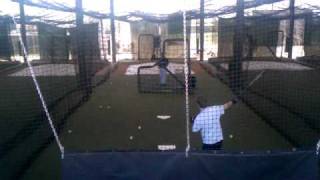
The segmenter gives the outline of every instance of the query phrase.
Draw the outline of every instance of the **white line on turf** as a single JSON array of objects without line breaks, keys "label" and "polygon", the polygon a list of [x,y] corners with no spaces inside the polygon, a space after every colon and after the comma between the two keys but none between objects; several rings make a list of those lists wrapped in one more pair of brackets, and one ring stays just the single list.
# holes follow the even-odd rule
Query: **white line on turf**
[{"label": "white line on turf", "polygon": [[[137,75],[137,71],[140,66],[150,66],[154,64],[155,63],[142,63],[144,64],[140,64],[130,65],[127,69],[125,75]],[[173,74],[182,74],[184,71],[184,64],[173,63],[169,63],[168,68]],[[158,67],[154,67],[145,70],[140,73],[142,74],[151,75],[155,75],[159,74],[159,69]],[[193,70],[192,72],[191,70],[191,74],[194,74]]]},{"label": "white line on turf", "polygon": [[171,118],[171,116],[169,115],[157,115],[157,118],[162,120],[166,120]]},{"label": "white line on turf", "polygon": [[164,151],[167,150],[175,150],[176,149],[176,145],[158,145],[158,150]]}]

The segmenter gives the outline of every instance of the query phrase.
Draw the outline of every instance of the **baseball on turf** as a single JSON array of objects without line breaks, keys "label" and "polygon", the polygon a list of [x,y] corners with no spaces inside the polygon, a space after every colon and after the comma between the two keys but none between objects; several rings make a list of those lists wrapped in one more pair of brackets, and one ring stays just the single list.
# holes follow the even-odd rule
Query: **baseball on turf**
[{"label": "baseball on turf", "polygon": [[141,130],[143,128],[140,126],[138,126],[138,130]]},{"label": "baseball on turf", "polygon": [[230,133],[229,138],[233,138],[233,135],[231,134]]},{"label": "baseball on turf", "polygon": [[133,140],[133,136],[130,136],[129,139],[132,140]]}]

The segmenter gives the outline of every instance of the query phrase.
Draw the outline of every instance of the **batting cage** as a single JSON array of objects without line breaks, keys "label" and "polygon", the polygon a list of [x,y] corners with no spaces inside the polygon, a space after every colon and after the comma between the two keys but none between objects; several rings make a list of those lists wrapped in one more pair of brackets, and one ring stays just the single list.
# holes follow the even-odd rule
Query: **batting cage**
[{"label": "batting cage", "polygon": [[201,0],[173,1],[119,0],[100,1],[76,0],[72,1],[60,0],[7,0],[0,3],[0,179],[189,179],[318,179],[320,142],[320,83],[319,60],[320,54],[320,3],[313,0],[233,0],[225,1]]}]

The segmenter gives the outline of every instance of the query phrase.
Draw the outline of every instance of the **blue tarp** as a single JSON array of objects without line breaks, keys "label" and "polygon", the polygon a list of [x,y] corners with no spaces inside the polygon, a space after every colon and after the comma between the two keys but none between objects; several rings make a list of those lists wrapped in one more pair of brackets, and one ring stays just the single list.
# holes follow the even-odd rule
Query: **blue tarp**
[{"label": "blue tarp", "polygon": [[142,179],[151,180],[185,180],[189,179],[202,180],[212,179],[227,180],[237,179],[254,180],[294,180],[312,180],[318,179],[318,169],[316,156],[314,151],[296,151],[294,152],[260,153],[241,154],[225,153],[218,153],[192,152],[188,158],[186,158],[184,152],[106,152],[84,153],[67,153],[62,161],[62,179],[66,180],[77,179],[77,180],[88,179],[92,180],[97,179],[131,179],[138,180]]}]

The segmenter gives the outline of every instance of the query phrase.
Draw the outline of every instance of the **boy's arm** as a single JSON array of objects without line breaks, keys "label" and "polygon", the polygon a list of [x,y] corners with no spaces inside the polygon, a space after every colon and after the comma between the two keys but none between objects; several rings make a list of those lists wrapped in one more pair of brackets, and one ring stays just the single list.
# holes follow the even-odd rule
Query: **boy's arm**
[{"label": "boy's arm", "polygon": [[196,119],[195,117],[194,120],[192,122],[192,132],[196,132],[200,131],[201,128],[197,120]]},{"label": "boy's arm", "polygon": [[225,111],[226,110],[230,108],[230,107],[238,102],[238,100],[236,97],[231,100],[227,102],[223,105]]},{"label": "boy's arm", "polygon": [[229,109],[233,104],[233,102],[231,101],[226,102],[223,106],[225,111],[226,110]]}]

